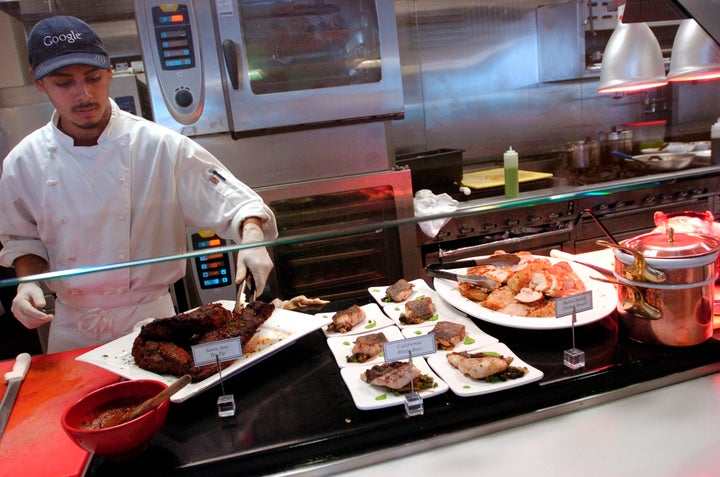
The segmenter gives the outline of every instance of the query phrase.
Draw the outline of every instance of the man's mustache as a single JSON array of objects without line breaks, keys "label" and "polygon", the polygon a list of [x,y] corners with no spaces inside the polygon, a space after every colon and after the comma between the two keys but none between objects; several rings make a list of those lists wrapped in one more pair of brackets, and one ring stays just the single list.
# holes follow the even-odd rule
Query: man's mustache
[{"label": "man's mustache", "polygon": [[79,110],[89,108],[98,107],[99,105],[100,104],[93,102],[89,102],[91,103],[84,103],[78,104],[72,107],[71,109],[73,112],[77,112]]}]

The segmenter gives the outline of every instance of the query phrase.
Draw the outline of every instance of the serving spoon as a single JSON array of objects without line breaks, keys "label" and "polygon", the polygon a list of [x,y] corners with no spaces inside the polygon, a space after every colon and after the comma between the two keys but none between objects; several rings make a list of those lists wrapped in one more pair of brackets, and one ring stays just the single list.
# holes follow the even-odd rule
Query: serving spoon
[{"label": "serving spoon", "polygon": [[146,400],[128,411],[124,413],[119,413],[111,417],[104,422],[102,428],[105,428],[119,425],[137,418],[153,409],[187,385],[192,379],[189,374],[185,374],[162,391],[156,395]]}]

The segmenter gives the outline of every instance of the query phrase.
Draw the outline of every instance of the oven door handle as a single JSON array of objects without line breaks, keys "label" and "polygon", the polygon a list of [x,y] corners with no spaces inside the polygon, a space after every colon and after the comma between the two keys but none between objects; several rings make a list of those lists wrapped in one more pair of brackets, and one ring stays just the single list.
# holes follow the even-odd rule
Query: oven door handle
[{"label": "oven door handle", "polygon": [[235,44],[231,39],[227,39],[222,42],[222,50],[223,56],[233,90],[238,90],[239,86],[239,72],[237,56],[237,49]]}]

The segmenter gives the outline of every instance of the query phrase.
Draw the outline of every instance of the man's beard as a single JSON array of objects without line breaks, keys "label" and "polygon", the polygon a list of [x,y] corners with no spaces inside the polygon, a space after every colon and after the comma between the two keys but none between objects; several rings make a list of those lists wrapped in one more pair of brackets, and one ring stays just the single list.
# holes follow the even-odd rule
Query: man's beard
[{"label": "man's beard", "polygon": [[[102,125],[106,119],[106,115],[104,111],[102,116],[99,120],[92,123],[86,123],[80,124],[73,122],[74,126],[80,129],[87,130],[92,130],[96,129]],[[97,103],[83,103],[73,107],[71,111],[75,112],[80,109],[91,107],[97,107],[101,106]]]}]

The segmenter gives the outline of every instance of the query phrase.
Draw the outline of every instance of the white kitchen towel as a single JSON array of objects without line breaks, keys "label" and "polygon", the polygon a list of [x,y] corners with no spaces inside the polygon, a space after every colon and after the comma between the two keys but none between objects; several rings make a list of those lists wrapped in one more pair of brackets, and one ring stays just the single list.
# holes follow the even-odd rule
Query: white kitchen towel
[{"label": "white kitchen towel", "polygon": [[[451,213],[457,210],[459,202],[446,193],[436,195],[427,189],[421,189],[416,192],[414,199],[414,211],[416,217],[424,217]],[[424,221],[419,223],[420,228],[428,237],[433,238],[437,235],[443,226],[448,223],[451,217],[443,217]]]}]

